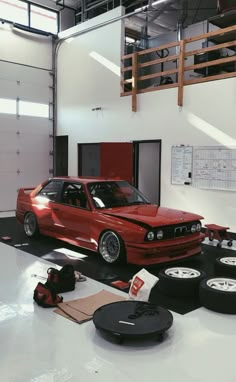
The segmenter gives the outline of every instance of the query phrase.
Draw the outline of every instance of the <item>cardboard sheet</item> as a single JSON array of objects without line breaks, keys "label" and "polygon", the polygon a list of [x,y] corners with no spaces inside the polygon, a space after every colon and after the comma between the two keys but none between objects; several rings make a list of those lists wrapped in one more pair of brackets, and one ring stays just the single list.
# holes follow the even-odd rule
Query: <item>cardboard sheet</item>
[{"label": "cardboard sheet", "polygon": [[71,319],[78,323],[82,323],[92,319],[94,312],[100,307],[107,304],[114,302],[121,301],[125,300],[125,298],[114,293],[103,290],[102,291],[84,298],[73,300],[63,302],[58,304],[58,309],[54,310],[54,312],[62,315],[67,318]]}]

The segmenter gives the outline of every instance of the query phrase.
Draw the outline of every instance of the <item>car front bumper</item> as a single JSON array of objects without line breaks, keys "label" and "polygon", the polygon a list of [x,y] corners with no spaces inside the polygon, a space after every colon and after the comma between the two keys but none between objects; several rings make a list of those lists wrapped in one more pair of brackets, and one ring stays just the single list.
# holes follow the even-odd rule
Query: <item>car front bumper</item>
[{"label": "car front bumper", "polygon": [[158,241],[147,243],[138,244],[134,243],[126,243],[127,258],[127,262],[129,263],[141,265],[147,265],[163,263],[167,263],[181,259],[193,256],[201,253],[201,244],[205,237],[206,236],[202,233],[194,236],[169,240],[162,241]]}]

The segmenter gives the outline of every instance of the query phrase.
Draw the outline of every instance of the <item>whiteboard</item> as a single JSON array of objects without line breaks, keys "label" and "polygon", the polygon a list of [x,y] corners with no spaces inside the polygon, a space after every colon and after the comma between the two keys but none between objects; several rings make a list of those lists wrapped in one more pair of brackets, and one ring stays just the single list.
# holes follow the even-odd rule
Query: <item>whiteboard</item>
[{"label": "whiteboard", "polygon": [[232,191],[236,190],[236,148],[226,148],[223,146],[203,146],[199,147],[194,147],[193,154],[193,162],[192,185],[195,187],[200,188],[222,190],[228,190]]},{"label": "whiteboard", "polygon": [[190,185],[192,181],[192,159],[193,147],[191,146],[181,145],[179,146],[172,146],[171,151],[171,183],[173,184],[186,185]]}]

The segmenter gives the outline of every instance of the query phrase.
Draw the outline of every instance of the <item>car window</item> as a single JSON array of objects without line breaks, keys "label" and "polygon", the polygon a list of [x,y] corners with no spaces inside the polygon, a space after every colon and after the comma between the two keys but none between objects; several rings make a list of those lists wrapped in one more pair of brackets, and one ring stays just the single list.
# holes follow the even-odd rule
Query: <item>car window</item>
[{"label": "car window", "polygon": [[89,208],[87,196],[84,188],[83,184],[79,183],[73,183],[65,182],[64,185],[62,192],[62,196],[61,200],[63,204],[65,204],[73,206],[87,209]]},{"label": "car window", "polygon": [[38,194],[40,196],[46,197],[48,199],[52,201],[54,201],[56,200],[60,190],[61,186],[61,182],[59,181],[54,181],[52,180],[43,187]]},{"label": "car window", "polygon": [[94,204],[95,208],[109,208],[142,204],[147,204],[151,203],[136,189],[127,182],[123,181],[105,181],[103,182],[96,182],[88,184],[88,189]]}]

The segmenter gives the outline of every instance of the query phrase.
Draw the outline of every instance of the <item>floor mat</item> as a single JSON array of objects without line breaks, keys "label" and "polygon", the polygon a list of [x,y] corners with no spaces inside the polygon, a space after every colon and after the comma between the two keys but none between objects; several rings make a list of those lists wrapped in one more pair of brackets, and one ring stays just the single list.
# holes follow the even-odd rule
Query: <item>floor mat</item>
[{"label": "floor mat", "polygon": [[[66,264],[73,264],[74,268],[86,276],[111,286],[111,282],[116,280],[129,281],[141,268],[133,265],[114,265],[106,264],[97,254],[49,237],[41,236],[37,239],[29,239],[24,233],[23,226],[19,224],[15,217],[9,218],[0,218],[0,238],[7,237],[11,239],[1,240],[7,244],[31,254],[62,266]],[[194,298],[175,298],[164,295],[159,289],[158,282],[151,292],[150,297],[150,301],[171,310],[181,314],[185,314],[200,307],[198,297]],[[233,253],[229,250],[206,245],[202,245],[204,254],[198,256],[180,263],[183,266],[197,268],[205,271],[208,277],[214,276],[214,258]],[[163,265],[145,267],[148,271],[157,276],[160,269],[164,267]],[[123,291],[129,292],[128,288]]]}]

